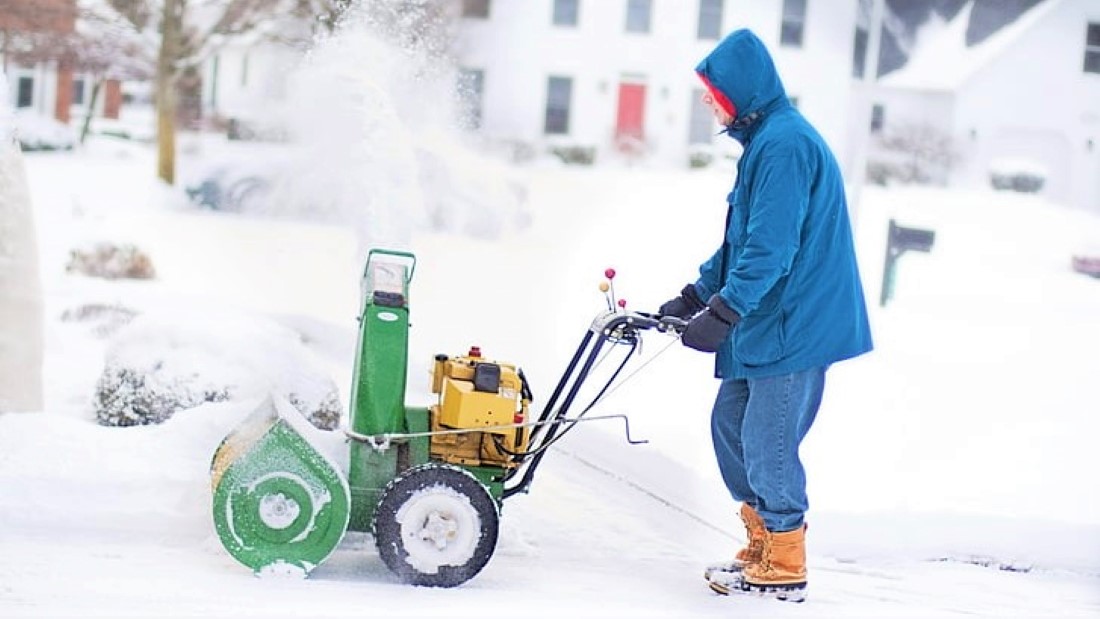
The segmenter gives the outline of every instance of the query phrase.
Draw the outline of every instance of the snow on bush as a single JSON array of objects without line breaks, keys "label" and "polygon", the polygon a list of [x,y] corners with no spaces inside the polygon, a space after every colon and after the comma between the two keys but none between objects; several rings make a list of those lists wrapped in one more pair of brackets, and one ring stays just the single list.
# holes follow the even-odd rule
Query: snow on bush
[{"label": "snow on bush", "polygon": [[990,180],[993,187],[998,190],[1007,190],[1026,193],[1035,193],[1041,190],[1044,185],[1049,173],[1046,167],[1026,159],[1004,158],[991,160],[989,167]]},{"label": "snow on bush", "polygon": [[116,245],[108,242],[100,242],[90,247],[71,250],[69,263],[66,268],[67,272],[108,279],[151,279],[155,277],[155,270],[150,257],[137,247],[129,244]]},{"label": "snow on bush", "polygon": [[13,125],[15,137],[24,151],[38,151],[71,150],[76,142],[76,135],[74,129],[56,120],[30,110],[20,110],[15,113]]},{"label": "snow on bush", "polygon": [[89,303],[65,310],[61,316],[63,322],[83,323],[89,325],[93,334],[99,337],[109,337],[133,320],[138,313],[134,310],[117,304],[113,305],[94,303]]},{"label": "snow on bush", "polygon": [[127,426],[161,423],[180,411],[208,402],[256,399],[275,393],[287,399],[316,427],[328,430],[338,427],[342,410],[337,387],[294,332],[268,320],[255,316],[189,314],[185,315],[144,315],[136,318],[113,338],[107,352],[105,366],[96,386],[94,400],[95,415],[100,425]]}]

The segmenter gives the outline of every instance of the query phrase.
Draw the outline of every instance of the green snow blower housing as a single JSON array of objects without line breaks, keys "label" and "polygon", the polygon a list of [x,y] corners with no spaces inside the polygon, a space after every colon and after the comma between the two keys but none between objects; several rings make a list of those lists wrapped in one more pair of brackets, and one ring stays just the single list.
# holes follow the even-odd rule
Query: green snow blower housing
[{"label": "green snow blower housing", "polygon": [[[362,280],[358,343],[350,401],[351,418],[344,432],[349,446],[346,473],[335,463],[340,459],[325,448],[333,436],[310,425],[288,401],[269,399],[225,438],[214,454],[211,467],[214,525],[225,548],[234,558],[258,574],[291,572],[306,575],[336,549],[347,530],[372,533],[381,559],[404,583],[448,587],[468,581],[486,565],[495,549],[502,500],[529,489],[535,470],[549,447],[577,423],[609,388],[640,342],[640,331],[647,329],[678,333],[684,324],[676,319],[610,309],[594,320],[538,419],[530,418],[531,391],[521,368],[483,358],[477,346],[460,356],[437,355],[434,360],[431,387],[439,401],[429,408],[405,406],[409,321],[409,288],[417,262],[411,253],[374,249],[369,252]],[[629,345],[628,351],[606,384],[577,418],[566,417],[605,343]]]}]

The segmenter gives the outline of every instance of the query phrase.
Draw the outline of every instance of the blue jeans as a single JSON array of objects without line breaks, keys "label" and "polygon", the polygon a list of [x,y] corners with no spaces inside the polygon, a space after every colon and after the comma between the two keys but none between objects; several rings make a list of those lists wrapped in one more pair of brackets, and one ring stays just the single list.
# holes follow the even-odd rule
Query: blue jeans
[{"label": "blue jeans", "polygon": [[761,516],[768,530],[774,532],[788,531],[801,527],[808,507],[805,472],[798,453],[799,445],[811,426],[821,403],[827,366],[806,371],[762,378],[722,380],[712,412],[711,426],[714,448],[722,477],[734,499],[752,506]]}]

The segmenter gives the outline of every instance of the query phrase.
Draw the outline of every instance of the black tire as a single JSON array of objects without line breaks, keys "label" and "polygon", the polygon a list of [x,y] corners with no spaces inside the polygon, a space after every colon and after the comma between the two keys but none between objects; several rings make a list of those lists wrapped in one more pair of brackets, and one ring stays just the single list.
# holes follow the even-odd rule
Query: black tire
[{"label": "black tire", "polygon": [[498,534],[499,516],[496,503],[485,486],[467,471],[454,466],[439,464],[425,464],[408,470],[387,485],[376,508],[372,524],[375,540],[381,559],[403,582],[419,586],[454,587],[471,579],[486,565],[494,552]]}]

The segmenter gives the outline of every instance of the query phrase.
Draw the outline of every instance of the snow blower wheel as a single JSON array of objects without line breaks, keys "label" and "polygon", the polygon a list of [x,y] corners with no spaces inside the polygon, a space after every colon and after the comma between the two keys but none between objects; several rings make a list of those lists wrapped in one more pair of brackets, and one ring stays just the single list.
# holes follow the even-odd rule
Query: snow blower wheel
[{"label": "snow blower wheel", "polygon": [[374,515],[373,530],[379,554],[385,564],[404,582],[418,586],[455,587],[474,577],[487,563],[493,554],[497,540],[499,518],[497,506],[490,493],[473,475],[458,467],[430,463],[410,469],[389,483],[383,492]]}]

